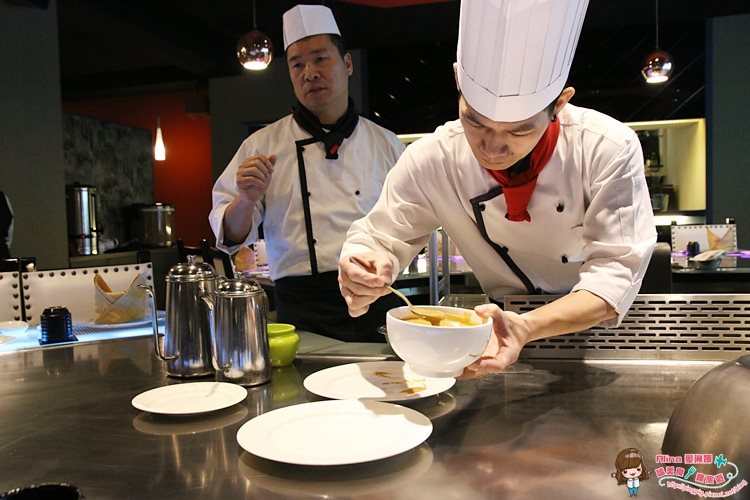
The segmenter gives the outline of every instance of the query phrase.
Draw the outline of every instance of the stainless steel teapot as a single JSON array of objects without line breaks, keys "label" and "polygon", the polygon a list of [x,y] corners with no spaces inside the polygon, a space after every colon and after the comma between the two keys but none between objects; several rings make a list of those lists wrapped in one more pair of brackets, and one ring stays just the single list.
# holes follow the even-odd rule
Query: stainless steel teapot
[{"label": "stainless steel teapot", "polygon": [[235,383],[246,386],[258,385],[268,382],[271,377],[271,365],[267,331],[268,299],[262,287],[255,281],[249,278],[242,277],[234,279],[220,279],[215,291],[203,293],[202,298],[209,311],[214,365],[217,375],[216,380]]},{"label": "stainless steel teapot", "polygon": [[202,297],[215,291],[217,276],[212,266],[206,263],[191,261],[187,263],[178,263],[172,267],[166,277],[166,320],[163,352],[160,346],[156,317],[153,290],[145,286],[149,296],[153,328],[154,349],[157,356],[166,362],[166,371],[169,376],[180,377],[199,377],[214,374],[211,358],[211,342],[209,309]]}]

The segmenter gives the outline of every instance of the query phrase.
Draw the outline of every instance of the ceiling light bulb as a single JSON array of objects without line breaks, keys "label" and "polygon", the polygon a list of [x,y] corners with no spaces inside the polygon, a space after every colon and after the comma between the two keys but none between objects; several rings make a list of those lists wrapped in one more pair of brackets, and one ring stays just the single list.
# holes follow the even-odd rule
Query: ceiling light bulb
[{"label": "ceiling light bulb", "polygon": [[673,62],[671,56],[666,52],[660,49],[656,49],[647,56],[642,69],[642,74],[647,83],[661,83],[667,81],[673,70]]},{"label": "ceiling light bulb", "polygon": [[165,145],[163,140],[162,131],[160,125],[160,118],[157,118],[157,122],[156,137],[154,149],[154,159],[157,161],[164,161],[166,158],[166,152]]},{"label": "ceiling light bulb", "polygon": [[273,46],[269,37],[257,30],[252,30],[244,35],[238,40],[237,47],[237,56],[239,61],[243,67],[249,70],[265,70],[271,61],[273,56]]}]

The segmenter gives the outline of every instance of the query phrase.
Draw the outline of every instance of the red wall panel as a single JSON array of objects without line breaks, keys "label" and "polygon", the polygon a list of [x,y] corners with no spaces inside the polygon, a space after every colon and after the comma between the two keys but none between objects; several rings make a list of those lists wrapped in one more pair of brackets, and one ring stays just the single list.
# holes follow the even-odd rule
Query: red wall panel
[{"label": "red wall panel", "polygon": [[167,93],[63,102],[63,112],[143,128],[150,129],[154,141],[157,117],[160,117],[162,130],[167,153],[165,161],[154,161],[154,202],[171,203],[175,208],[175,225],[176,237],[181,238],[189,245],[198,245],[202,237],[212,241],[213,237],[207,218],[211,208],[212,173],[211,168],[210,120],[207,110],[200,114],[188,114],[186,103],[188,99],[201,102],[205,98],[194,91]]}]

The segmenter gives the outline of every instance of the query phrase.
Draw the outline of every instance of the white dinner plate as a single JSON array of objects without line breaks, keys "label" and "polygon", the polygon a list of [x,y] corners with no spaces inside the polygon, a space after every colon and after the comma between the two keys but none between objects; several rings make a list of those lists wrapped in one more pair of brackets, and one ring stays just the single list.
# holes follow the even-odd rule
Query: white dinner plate
[{"label": "white dinner plate", "polygon": [[[86,321],[78,322],[74,322],[73,327],[76,328],[83,328],[99,330],[124,329],[131,328],[137,328],[151,325],[152,323],[150,314],[146,319],[130,322],[106,324],[95,323],[93,318]],[[162,321],[166,315],[165,311],[157,311],[157,322]]]},{"label": "white dinner plate", "polygon": [[134,397],[131,402],[134,407],[140,410],[158,414],[173,415],[186,415],[210,412],[229,407],[242,401],[247,397],[247,390],[239,385],[221,382],[190,382],[164,386],[146,391]]},{"label": "white dinner plate", "polygon": [[432,431],[432,422],[418,411],[398,405],[376,401],[350,400],[331,400],[306,403],[281,408],[260,415],[243,424],[237,434],[237,440],[241,447],[251,454],[274,461],[302,465],[341,465],[367,462],[394,456],[418,446],[428,438]]},{"label": "white dinner plate", "polygon": [[7,335],[16,335],[25,331],[28,327],[28,323],[21,321],[4,321],[0,323],[0,333]]},{"label": "white dinner plate", "polygon": [[333,399],[362,399],[384,401],[404,401],[425,398],[449,390],[455,383],[455,378],[433,378],[414,374],[403,361],[383,361],[381,362],[362,362],[336,366],[313,373],[304,379],[304,387],[309,391],[320,396]]}]

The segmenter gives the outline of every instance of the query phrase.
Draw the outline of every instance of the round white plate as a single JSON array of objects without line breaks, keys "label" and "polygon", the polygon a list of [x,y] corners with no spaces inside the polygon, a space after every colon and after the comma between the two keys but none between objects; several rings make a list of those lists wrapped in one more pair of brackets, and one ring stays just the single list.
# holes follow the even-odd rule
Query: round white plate
[{"label": "round white plate", "polygon": [[[142,327],[152,325],[150,314],[147,319],[137,321],[120,323],[104,324],[95,323],[93,319],[89,319],[88,321],[78,322],[74,322],[73,327],[85,328],[101,330],[121,329]],[[157,323],[164,319],[166,315],[165,311],[157,311]]]},{"label": "round white plate", "polygon": [[362,362],[337,366],[322,370],[308,376],[304,381],[304,387],[309,391],[320,396],[333,399],[362,399],[384,401],[404,401],[425,398],[449,390],[455,383],[455,378],[433,378],[414,374],[403,361],[384,361],[380,362]]},{"label": "round white plate", "polygon": [[432,431],[431,421],[419,412],[402,406],[376,401],[348,400],[333,400],[307,403],[277,409],[260,415],[243,424],[236,436],[241,447],[251,454],[274,461],[303,465],[341,465],[367,462],[397,455],[418,446],[428,438]]},{"label": "round white plate", "polygon": [[21,321],[4,321],[0,323],[0,333],[7,335],[16,335],[25,331],[28,327],[28,323]]},{"label": "round white plate", "polygon": [[247,390],[239,385],[221,382],[193,382],[164,386],[146,391],[134,397],[131,402],[134,407],[140,410],[155,413],[169,415],[185,415],[203,413],[223,409],[243,401],[247,396]]}]

